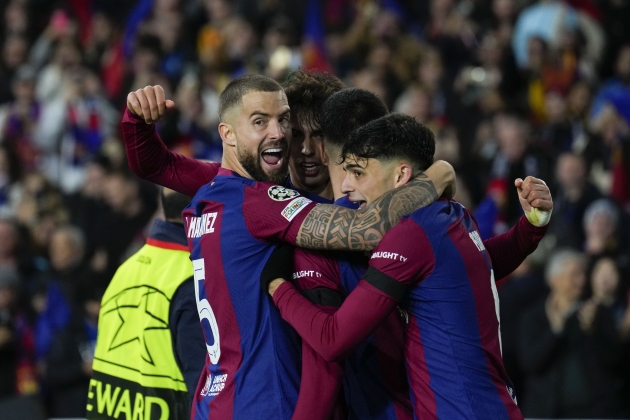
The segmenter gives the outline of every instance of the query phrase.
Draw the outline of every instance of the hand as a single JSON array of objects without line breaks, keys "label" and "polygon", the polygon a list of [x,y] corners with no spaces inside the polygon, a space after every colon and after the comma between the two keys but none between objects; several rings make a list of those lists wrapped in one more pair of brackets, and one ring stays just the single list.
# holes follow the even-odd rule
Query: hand
[{"label": "hand", "polygon": [[285,281],[285,280],[280,279],[276,279],[269,283],[268,290],[268,292],[271,297],[273,297],[275,292]]},{"label": "hand", "polygon": [[525,211],[531,211],[533,207],[543,211],[551,211],[553,208],[553,203],[549,189],[544,181],[540,179],[529,176],[523,180],[519,178],[515,180],[515,185],[517,189],[520,203]]},{"label": "hand", "polygon": [[437,180],[434,184],[439,196],[444,196],[451,199],[455,196],[456,190],[456,176],[454,168],[448,162],[441,160],[437,160],[424,172],[431,174],[431,179]]},{"label": "hand", "polygon": [[[285,243],[277,245],[267,261],[260,275],[260,282],[263,293],[270,293],[270,283],[277,279],[288,280],[292,279],[293,267],[293,247]],[[280,285],[276,282],[274,290]]]},{"label": "hand", "polygon": [[553,203],[549,189],[543,180],[528,176],[524,181],[520,178],[515,180],[515,185],[517,189],[520,203],[528,220],[532,225],[540,227],[548,224],[550,219],[553,207]]},{"label": "hand", "polygon": [[163,117],[167,109],[174,108],[176,104],[171,100],[166,100],[164,90],[159,84],[154,86],[147,86],[143,89],[139,89],[134,92],[129,93],[127,97],[127,106],[130,111],[139,117],[144,119],[147,124],[157,123]]}]

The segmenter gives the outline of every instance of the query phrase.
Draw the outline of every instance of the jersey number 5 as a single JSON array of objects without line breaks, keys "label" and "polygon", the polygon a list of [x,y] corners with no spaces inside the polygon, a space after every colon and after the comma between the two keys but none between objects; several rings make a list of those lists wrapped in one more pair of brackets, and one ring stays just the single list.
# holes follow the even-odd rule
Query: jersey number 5
[{"label": "jersey number 5", "polygon": [[[212,309],[206,297],[204,284],[205,276],[204,258],[192,260],[194,272],[195,293],[198,311],[200,320],[204,333],[206,345],[210,360],[212,364],[217,364],[219,360],[221,352],[220,347],[220,339],[218,325]],[[212,346],[208,343],[212,341]]]}]

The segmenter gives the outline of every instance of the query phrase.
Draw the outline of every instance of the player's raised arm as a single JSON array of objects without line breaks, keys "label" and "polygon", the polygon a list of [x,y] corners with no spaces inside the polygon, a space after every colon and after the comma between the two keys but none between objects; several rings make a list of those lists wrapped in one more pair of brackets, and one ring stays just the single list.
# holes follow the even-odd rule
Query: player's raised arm
[{"label": "player's raised arm", "polygon": [[399,222],[401,217],[411,214],[415,210],[433,203],[444,193],[450,196],[454,194],[455,173],[451,165],[443,161],[436,161],[432,166],[419,176],[405,185],[388,192],[363,209],[354,210],[332,205],[317,205],[308,214],[302,223],[296,238],[295,244],[300,247],[316,249],[362,250],[371,250],[375,248],[385,233]]},{"label": "player's raised arm", "polygon": [[128,94],[127,105],[122,122],[123,136],[130,169],[138,176],[142,178],[189,196],[194,196],[199,188],[209,182],[217,175],[220,164],[203,162],[169,151],[162,141],[157,132],[154,124],[164,116],[168,109],[175,107],[174,101],[165,99],[164,89],[160,86],[156,85],[137,90]]},{"label": "player's raised arm", "polygon": [[525,213],[511,229],[504,233],[484,241],[484,245],[491,257],[495,276],[497,281],[512,273],[525,259],[528,255],[535,251],[539,243],[546,233],[549,220],[553,207],[553,202],[549,189],[544,181],[530,176],[523,180],[519,178],[515,182],[521,204]]}]

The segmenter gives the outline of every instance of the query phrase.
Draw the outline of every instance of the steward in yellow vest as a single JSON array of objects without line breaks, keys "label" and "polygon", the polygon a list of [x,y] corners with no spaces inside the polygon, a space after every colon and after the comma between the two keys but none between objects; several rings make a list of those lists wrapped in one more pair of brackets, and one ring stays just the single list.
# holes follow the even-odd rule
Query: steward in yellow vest
[{"label": "steward in yellow vest", "polygon": [[[93,365],[93,373],[88,392],[87,419],[152,420],[189,419],[192,397],[205,362],[206,352],[205,343],[199,322],[192,280],[193,271],[183,225],[167,221],[156,220],[145,245],[119,267],[103,297],[98,327],[98,336]],[[181,221],[181,211],[189,199],[179,194],[172,192],[161,196],[167,219]]]}]

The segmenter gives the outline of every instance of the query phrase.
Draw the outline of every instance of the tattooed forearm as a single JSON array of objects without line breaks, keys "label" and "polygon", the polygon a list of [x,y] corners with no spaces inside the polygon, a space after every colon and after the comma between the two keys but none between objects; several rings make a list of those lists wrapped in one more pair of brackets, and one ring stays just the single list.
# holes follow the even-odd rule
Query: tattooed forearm
[{"label": "tattooed forearm", "polygon": [[438,194],[433,183],[425,174],[422,174],[402,187],[389,191],[374,202],[360,210],[354,210],[332,205],[318,205],[307,215],[300,228],[296,241],[296,245],[301,247],[319,249],[362,250],[372,250],[390,228],[397,224],[402,216],[408,215],[418,208],[426,206],[437,200]]}]

